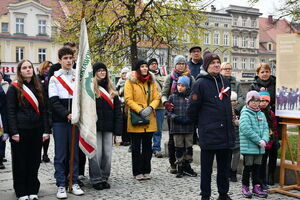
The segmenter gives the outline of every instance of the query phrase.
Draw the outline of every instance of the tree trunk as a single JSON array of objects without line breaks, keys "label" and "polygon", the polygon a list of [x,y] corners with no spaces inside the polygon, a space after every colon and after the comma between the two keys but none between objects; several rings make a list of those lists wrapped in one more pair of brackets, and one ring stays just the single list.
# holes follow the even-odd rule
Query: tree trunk
[{"label": "tree trunk", "polygon": [[133,69],[134,66],[138,58],[137,38],[137,25],[135,13],[135,3],[131,2],[129,8],[129,14],[128,18],[130,23],[129,33],[130,45],[130,61]]}]

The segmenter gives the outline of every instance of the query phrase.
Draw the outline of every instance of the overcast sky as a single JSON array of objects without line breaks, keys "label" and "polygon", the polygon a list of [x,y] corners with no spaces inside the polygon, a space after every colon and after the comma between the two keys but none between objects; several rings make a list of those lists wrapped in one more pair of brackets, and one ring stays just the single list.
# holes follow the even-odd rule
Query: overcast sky
[{"label": "overcast sky", "polygon": [[[259,9],[262,14],[263,12],[263,16],[266,17],[269,15],[273,15],[278,17],[279,15],[278,9],[279,9],[281,5],[283,5],[284,0],[260,0],[260,1],[252,6],[252,7],[257,8]],[[250,6],[252,5],[247,1],[249,0],[215,0],[214,4],[217,10],[228,6],[231,4],[231,5]]]}]

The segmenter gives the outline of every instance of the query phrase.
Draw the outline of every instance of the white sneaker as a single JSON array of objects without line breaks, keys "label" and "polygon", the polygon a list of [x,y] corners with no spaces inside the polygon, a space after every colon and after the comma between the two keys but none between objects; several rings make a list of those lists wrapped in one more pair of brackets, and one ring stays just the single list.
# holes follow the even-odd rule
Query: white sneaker
[{"label": "white sneaker", "polygon": [[32,200],[38,200],[38,195],[29,195],[29,199]]},{"label": "white sneaker", "polygon": [[72,187],[72,193],[75,195],[79,196],[84,194],[84,192],[80,187],[78,184],[73,184]]},{"label": "white sneaker", "polygon": [[56,196],[58,199],[66,199],[67,197],[67,195],[65,187],[58,187],[58,190]]},{"label": "white sneaker", "polygon": [[28,200],[29,199],[28,196],[21,196],[23,197],[19,197],[18,200]]}]

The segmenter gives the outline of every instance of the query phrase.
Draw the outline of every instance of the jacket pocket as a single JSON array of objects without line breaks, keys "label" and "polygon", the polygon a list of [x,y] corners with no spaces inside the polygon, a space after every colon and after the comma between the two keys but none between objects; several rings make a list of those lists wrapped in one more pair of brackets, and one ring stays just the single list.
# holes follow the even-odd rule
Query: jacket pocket
[{"label": "jacket pocket", "polygon": [[223,144],[227,142],[226,140],[227,136],[225,125],[225,123],[219,122],[214,122],[203,126],[202,131],[201,129],[199,130],[200,138],[203,142],[204,143],[208,145],[212,145]]}]

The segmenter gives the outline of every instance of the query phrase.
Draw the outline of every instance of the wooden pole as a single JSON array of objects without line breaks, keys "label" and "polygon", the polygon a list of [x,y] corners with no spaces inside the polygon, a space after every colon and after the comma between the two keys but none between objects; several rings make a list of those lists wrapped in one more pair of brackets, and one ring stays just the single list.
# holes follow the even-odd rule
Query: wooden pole
[{"label": "wooden pole", "polygon": [[70,173],[69,184],[68,191],[70,192],[72,191],[73,179],[73,173],[74,157],[74,152],[75,140],[75,136],[76,126],[74,125],[72,125],[71,140],[71,145],[70,160],[69,175]]}]

